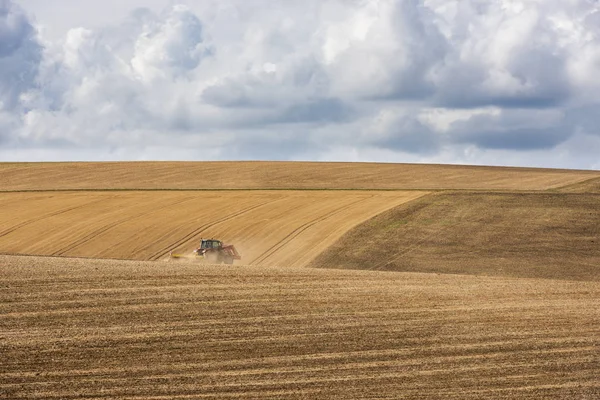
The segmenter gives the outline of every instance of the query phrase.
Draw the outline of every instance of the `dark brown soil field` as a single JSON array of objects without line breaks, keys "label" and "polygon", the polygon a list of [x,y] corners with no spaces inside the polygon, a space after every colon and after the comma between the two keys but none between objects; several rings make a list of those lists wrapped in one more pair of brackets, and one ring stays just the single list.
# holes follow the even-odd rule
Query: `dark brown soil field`
[{"label": "dark brown soil field", "polygon": [[587,280],[600,281],[600,194],[512,193],[469,193],[461,192],[430,195],[377,216],[349,232],[312,262],[312,266],[322,268],[342,268],[486,275],[519,277]]},{"label": "dark brown soil field", "polygon": [[156,399],[224,398],[241,399],[349,399],[353,398],[456,399],[597,399],[600,395],[600,283],[470,276],[290,268],[238,267],[219,268],[189,264],[79,260],[0,256],[0,399],[67,399],[71,398]]}]

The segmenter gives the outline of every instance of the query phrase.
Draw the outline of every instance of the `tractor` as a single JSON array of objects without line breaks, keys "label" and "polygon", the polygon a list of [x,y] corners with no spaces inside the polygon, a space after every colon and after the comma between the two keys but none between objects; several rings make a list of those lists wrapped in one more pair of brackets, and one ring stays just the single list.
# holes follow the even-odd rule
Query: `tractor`
[{"label": "tractor", "polygon": [[[193,254],[194,258],[207,260],[206,261],[211,264],[219,264],[223,263],[232,265],[235,260],[241,260],[241,257],[233,245],[225,245],[222,241],[213,239],[208,240],[202,239],[200,245],[197,249],[193,250]],[[186,256],[181,254],[175,254],[171,253],[171,258],[186,258]]]}]

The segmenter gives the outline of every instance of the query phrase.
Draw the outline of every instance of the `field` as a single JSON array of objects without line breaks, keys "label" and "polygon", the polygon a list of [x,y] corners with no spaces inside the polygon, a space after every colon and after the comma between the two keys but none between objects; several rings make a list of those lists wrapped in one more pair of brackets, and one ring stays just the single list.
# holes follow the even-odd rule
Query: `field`
[{"label": "field", "polygon": [[2,326],[0,372],[0,397],[15,399],[89,398],[152,399],[221,398],[243,399],[368,398],[442,399],[596,399],[600,394],[600,283],[386,272],[321,270],[302,268],[243,267],[220,269],[208,266],[141,262],[77,260],[0,256],[0,306]]},{"label": "field", "polygon": [[152,190],[233,189],[414,189],[422,190],[445,189],[540,190],[564,187],[600,177],[600,172],[588,171],[443,165],[354,163],[252,162],[162,162],[116,163],[0,163],[0,190],[7,191],[39,190],[148,189]]},{"label": "field", "polygon": [[234,244],[242,255],[244,264],[270,266],[277,265],[304,266],[348,230],[379,213],[426,194],[426,192],[383,192],[287,191],[167,192],[88,192],[0,193],[0,249],[7,253],[81,257],[147,260],[168,260],[170,251],[190,254],[198,245],[201,238],[222,238]]},{"label": "field", "polygon": [[[449,273],[535,278],[570,279],[600,281],[600,194],[569,193],[487,193],[447,192],[425,197],[377,216],[351,231],[317,258],[311,266],[322,268],[343,268],[422,272]],[[377,251],[372,248],[379,243]]]},{"label": "field", "polygon": [[[0,399],[106,398],[111,399],[189,399],[204,398],[267,399],[598,399],[600,394],[600,172],[507,168],[394,164],[219,162],[203,163],[0,163]],[[187,253],[209,236],[235,244],[244,258],[231,267],[169,260],[169,252]]]},{"label": "field", "polygon": [[592,178],[580,182],[565,186],[560,188],[559,192],[570,193],[591,193],[600,194],[600,178]]}]

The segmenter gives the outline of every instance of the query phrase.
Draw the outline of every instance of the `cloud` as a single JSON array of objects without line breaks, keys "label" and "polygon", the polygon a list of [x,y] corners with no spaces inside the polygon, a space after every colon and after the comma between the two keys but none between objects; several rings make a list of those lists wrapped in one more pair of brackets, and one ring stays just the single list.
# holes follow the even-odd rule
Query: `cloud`
[{"label": "cloud", "polygon": [[211,50],[204,42],[202,23],[186,6],[176,4],[163,19],[151,24],[146,24],[143,31],[135,43],[135,54],[131,62],[133,69],[138,77],[146,81],[151,81],[156,78],[180,77],[186,73],[197,68],[203,58],[211,55]]},{"label": "cloud", "polygon": [[[51,25],[42,8],[25,11],[11,0],[0,0],[0,146],[51,158],[97,153],[95,159],[158,157],[228,159],[322,159],[326,157],[370,161],[484,162],[498,163],[502,158],[526,165],[552,163],[560,152],[562,165],[583,167],[597,165],[592,156],[580,159],[575,153],[599,137],[597,112],[600,69],[600,4],[587,0],[371,0],[314,0],[286,2],[227,0],[164,2],[164,9],[134,8],[124,17],[99,15],[102,26],[71,26],[63,36],[47,37],[36,25]],[[30,15],[35,13],[39,22],[32,23]],[[66,14],[60,24],[69,24]]]},{"label": "cloud", "polygon": [[20,97],[25,93],[35,87],[38,70],[42,57],[42,48],[37,39],[37,33],[24,12],[19,6],[8,0],[0,0],[0,110],[13,110],[19,106]]},{"label": "cloud", "polygon": [[353,110],[348,106],[338,99],[334,98],[321,98],[314,100],[308,100],[304,102],[294,104],[288,107],[277,117],[276,122],[285,123],[320,122],[342,122],[351,119]]},{"label": "cloud", "polygon": [[442,145],[441,138],[434,130],[420,119],[418,114],[418,110],[407,110],[401,107],[391,107],[389,106],[382,109],[370,120],[364,122],[360,128],[362,132],[362,144],[373,148],[384,149],[411,154],[430,155],[436,153]]},{"label": "cloud", "polygon": [[215,81],[203,90],[201,97],[207,103],[218,107],[229,108],[270,108],[302,101],[308,97],[317,95],[319,80],[326,79],[318,65],[311,60],[295,60],[276,64],[269,62],[265,62],[261,65],[259,60],[252,62],[247,70],[224,75],[214,79]]},{"label": "cloud", "polygon": [[564,116],[562,112],[550,110],[524,110],[504,109],[496,113],[482,114],[475,115],[466,120],[454,122],[451,126],[449,132],[453,142],[474,145],[486,149],[522,150],[545,149],[550,149],[567,140],[572,133],[564,122]]},{"label": "cloud", "polygon": [[447,36],[452,45],[452,50],[441,65],[435,78],[437,89],[435,97],[436,103],[446,107],[478,107],[491,105],[506,108],[538,108],[555,106],[567,100],[570,94],[566,62],[569,50],[566,45],[560,45],[560,32],[556,29],[555,8],[560,11],[562,7],[544,7],[545,2],[518,2],[495,1],[485,2],[466,1],[455,2],[453,12],[438,12],[439,16],[448,28]]},{"label": "cloud", "polygon": [[332,78],[334,90],[338,93],[348,96],[370,99],[401,99],[422,98],[432,93],[434,89],[430,76],[439,60],[444,58],[447,50],[446,41],[432,21],[433,13],[416,0],[397,1],[382,0],[346,6],[341,13],[342,18],[337,18],[332,22],[325,20],[321,28],[323,44],[322,48],[324,62]]}]

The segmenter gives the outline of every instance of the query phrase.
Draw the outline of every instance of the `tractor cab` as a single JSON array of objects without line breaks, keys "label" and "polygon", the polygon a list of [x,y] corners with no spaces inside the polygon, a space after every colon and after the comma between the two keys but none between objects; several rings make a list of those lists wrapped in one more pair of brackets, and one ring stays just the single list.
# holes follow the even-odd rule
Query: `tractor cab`
[{"label": "tractor cab", "polygon": [[218,240],[201,240],[200,249],[206,250],[207,249],[220,249],[222,246],[222,242]]}]

